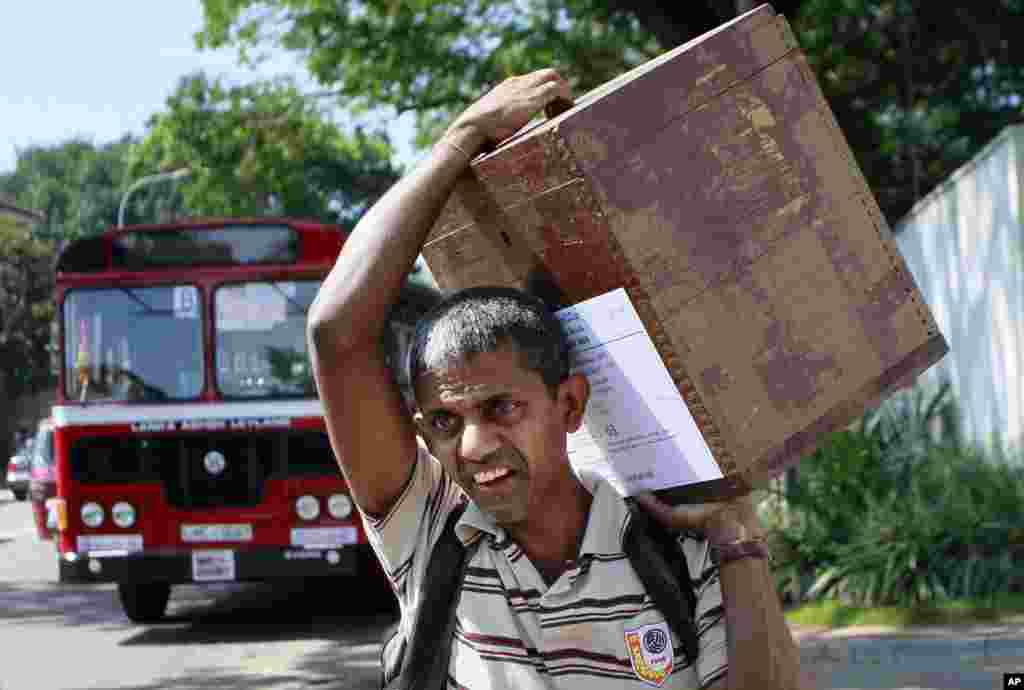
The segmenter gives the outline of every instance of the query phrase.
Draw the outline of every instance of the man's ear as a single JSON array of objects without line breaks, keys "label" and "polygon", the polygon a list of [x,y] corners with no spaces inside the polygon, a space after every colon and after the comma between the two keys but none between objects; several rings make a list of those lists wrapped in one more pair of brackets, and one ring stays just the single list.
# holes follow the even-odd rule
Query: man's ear
[{"label": "man's ear", "polygon": [[576,372],[568,377],[559,384],[559,401],[563,403],[565,418],[569,433],[573,433],[579,429],[582,423],[590,393],[589,382],[585,375]]},{"label": "man's ear", "polygon": [[420,409],[417,408],[412,417],[414,424],[416,427],[418,432],[425,440],[429,440],[429,431],[430,431],[427,419]]},{"label": "man's ear", "polygon": [[428,450],[433,454],[434,450],[432,440],[427,421],[421,410],[417,407],[416,411],[413,413],[412,418],[417,431],[418,435],[426,445]]}]

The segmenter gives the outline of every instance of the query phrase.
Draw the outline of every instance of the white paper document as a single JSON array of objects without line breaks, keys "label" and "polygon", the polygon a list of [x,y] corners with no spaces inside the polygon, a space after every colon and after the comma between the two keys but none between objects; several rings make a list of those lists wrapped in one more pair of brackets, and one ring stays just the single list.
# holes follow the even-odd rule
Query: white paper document
[{"label": "white paper document", "polygon": [[619,289],[558,311],[557,315],[569,340],[572,371],[584,373],[590,382],[590,396],[583,425],[579,431],[569,436],[569,457],[574,469],[588,487],[596,477],[606,478],[622,496],[720,478],[722,474],[710,450],[624,289]]}]

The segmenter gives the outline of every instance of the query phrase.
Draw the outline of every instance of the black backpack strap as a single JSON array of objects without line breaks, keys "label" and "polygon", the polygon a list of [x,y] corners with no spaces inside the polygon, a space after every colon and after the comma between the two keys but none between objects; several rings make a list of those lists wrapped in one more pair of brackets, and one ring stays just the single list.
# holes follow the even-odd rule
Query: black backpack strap
[{"label": "black backpack strap", "polygon": [[636,502],[626,499],[632,516],[623,539],[623,548],[645,589],[680,641],[689,663],[695,663],[699,652],[697,632],[694,618],[696,610],[696,598],[685,556],[676,538],[652,519]]},{"label": "black backpack strap", "polygon": [[401,668],[396,677],[383,685],[389,690],[443,690],[446,686],[456,621],[456,611],[466,566],[468,562],[467,552],[455,534],[455,526],[466,506],[462,505],[452,511],[432,551],[420,592],[420,601],[415,619],[412,623],[409,640],[403,641]]}]

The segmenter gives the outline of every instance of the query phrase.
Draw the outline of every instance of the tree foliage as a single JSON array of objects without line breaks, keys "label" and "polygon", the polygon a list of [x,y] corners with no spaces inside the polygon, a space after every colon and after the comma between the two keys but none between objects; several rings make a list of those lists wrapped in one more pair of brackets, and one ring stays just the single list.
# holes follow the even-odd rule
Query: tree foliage
[{"label": "tree foliage", "polygon": [[53,243],[35,235],[29,226],[16,222],[8,217],[0,216],[0,392],[6,400],[14,399],[25,393],[36,390],[50,379],[49,345],[50,341],[50,324],[54,315],[53,300]]},{"label": "tree foliage", "polygon": [[34,230],[35,237],[56,243],[99,233],[116,222],[117,210],[125,181],[130,150],[136,142],[132,137],[126,136],[117,141],[98,146],[84,139],[72,139],[53,146],[34,146],[18,152],[15,168],[12,172],[0,175],[0,192],[9,196],[20,206],[45,212],[47,219]]},{"label": "tree foliage", "polygon": [[289,81],[265,82],[229,87],[200,73],[184,77],[167,101],[166,111],[153,116],[144,142],[135,152],[129,170],[132,177],[186,167],[192,173],[177,184],[190,215],[209,216],[247,216],[268,214],[310,218],[351,225],[361,212],[399,177],[390,160],[390,147],[385,137],[357,131],[349,138],[321,110],[314,99],[307,98]]},{"label": "tree foliage", "polygon": [[[257,60],[262,49],[274,45],[301,54],[314,77],[332,94],[348,103],[416,112],[419,146],[433,140],[442,125],[490,85],[509,75],[551,65],[559,66],[579,94],[753,6],[745,0],[709,0],[687,3],[661,3],[650,0],[410,0],[396,3],[377,0],[203,0],[205,23],[196,40],[204,47],[236,46],[244,59]],[[1014,38],[1024,32],[1024,4],[1017,0],[981,0],[951,9],[942,3],[921,3],[910,0],[779,0],[772,5],[790,20],[856,156],[890,221],[897,221],[911,205],[1019,115],[1018,94],[1024,91],[1024,47]]]},{"label": "tree foliage", "polygon": [[1003,127],[1020,119],[1020,94],[1024,92],[1024,47],[1014,38],[1024,31],[1024,3],[1002,0],[984,0],[952,6],[906,0],[804,0],[794,22],[799,40],[882,208],[892,222],[902,216],[912,204],[988,143]]},{"label": "tree foliage", "polygon": [[657,43],[628,12],[611,11],[588,0],[518,3],[503,1],[433,2],[429,0],[324,3],[316,0],[204,0],[206,23],[198,41],[208,47],[236,44],[247,58],[269,41],[306,56],[306,65],[316,79],[353,107],[391,106],[400,112],[415,111],[424,144],[444,121],[480,94],[490,84],[541,65],[573,66],[567,70],[578,89],[586,89],[658,53]]}]

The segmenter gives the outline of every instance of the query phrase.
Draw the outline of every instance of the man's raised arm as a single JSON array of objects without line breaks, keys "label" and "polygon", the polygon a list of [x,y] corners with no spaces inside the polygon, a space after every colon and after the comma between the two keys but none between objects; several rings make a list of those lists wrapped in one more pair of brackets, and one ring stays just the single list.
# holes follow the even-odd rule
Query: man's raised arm
[{"label": "man's raised arm", "polygon": [[416,453],[415,430],[379,348],[385,321],[428,234],[470,158],[486,142],[498,142],[513,134],[549,103],[557,99],[571,99],[567,85],[554,70],[543,70],[502,82],[463,113],[423,161],[393,187],[363,217],[352,232],[309,311],[308,336],[314,376],[324,408],[328,434],[355,501],[370,514],[383,514],[391,508],[409,477]]}]

